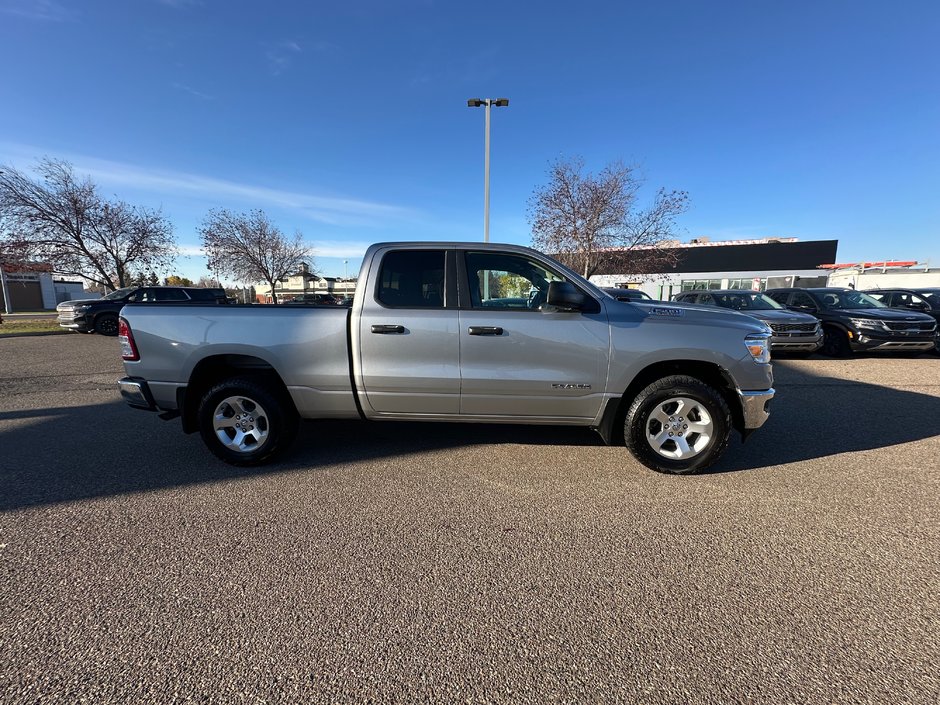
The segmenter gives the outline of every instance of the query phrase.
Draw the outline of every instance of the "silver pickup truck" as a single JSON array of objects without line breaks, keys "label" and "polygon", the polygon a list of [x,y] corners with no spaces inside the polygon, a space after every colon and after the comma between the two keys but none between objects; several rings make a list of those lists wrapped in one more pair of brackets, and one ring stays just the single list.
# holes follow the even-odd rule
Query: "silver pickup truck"
[{"label": "silver pickup truck", "polygon": [[252,465],[270,460],[295,438],[299,419],[349,419],[576,425],[594,428],[607,443],[623,443],[642,464],[661,472],[687,475],[713,464],[725,450],[733,427],[746,436],[765,422],[773,393],[768,326],[755,319],[735,312],[691,305],[618,301],[551,258],[521,246],[472,243],[411,243],[374,244],[364,258],[352,307],[284,306],[172,307],[127,305],[121,313],[119,334],[127,377],[118,381],[122,397],[133,407],[161,412],[162,419],[180,416],[185,433],[199,431],[211,452],[231,464]]}]

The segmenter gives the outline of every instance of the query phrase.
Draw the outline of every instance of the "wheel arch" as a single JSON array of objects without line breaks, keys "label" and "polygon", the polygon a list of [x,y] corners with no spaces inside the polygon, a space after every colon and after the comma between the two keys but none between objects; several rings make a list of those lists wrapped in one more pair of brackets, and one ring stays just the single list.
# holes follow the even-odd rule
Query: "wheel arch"
[{"label": "wheel arch", "polygon": [[240,354],[220,354],[207,357],[199,361],[193,369],[186,386],[177,389],[177,407],[180,412],[183,430],[186,434],[198,431],[198,410],[200,402],[206,392],[224,380],[236,377],[245,377],[263,381],[296,410],[293,400],[282,378],[270,363],[259,357]]},{"label": "wheel arch", "polygon": [[716,363],[699,360],[670,360],[652,363],[636,374],[619,399],[611,399],[608,403],[600,424],[596,429],[608,445],[619,445],[624,443],[623,424],[630,405],[639,393],[656,380],[673,375],[683,375],[693,377],[713,387],[724,399],[731,411],[733,428],[744,434],[744,418],[735,383],[729,372]]}]

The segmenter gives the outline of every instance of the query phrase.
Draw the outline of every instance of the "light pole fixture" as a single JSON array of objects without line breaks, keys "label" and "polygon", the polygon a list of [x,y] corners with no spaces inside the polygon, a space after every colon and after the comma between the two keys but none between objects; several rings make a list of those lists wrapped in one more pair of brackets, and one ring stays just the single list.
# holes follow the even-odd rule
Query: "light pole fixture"
[{"label": "light pole fixture", "polygon": [[468,107],[485,107],[485,148],[484,171],[484,242],[489,242],[489,212],[490,190],[490,110],[492,106],[499,107],[509,107],[509,98],[487,99],[472,98],[467,101]]}]

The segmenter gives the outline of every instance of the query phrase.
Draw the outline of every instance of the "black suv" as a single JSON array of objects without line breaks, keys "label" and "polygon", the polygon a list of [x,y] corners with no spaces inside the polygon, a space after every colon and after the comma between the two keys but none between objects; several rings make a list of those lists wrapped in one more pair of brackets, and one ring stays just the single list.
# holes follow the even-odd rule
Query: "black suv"
[{"label": "black suv", "polygon": [[[896,288],[889,289],[867,290],[865,293],[889,307],[909,311],[917,311],[931,316],[940,323],[940,288],[916,288],[912,289]],[[938,337],[936,350],[940,353],[940,337]]]},{"label": "black suv", "polygon": [[228,300],[222,288],[211,288],[163,286],[149,286],[145,287],[129,287],[117,290],[99,299],[65,301],[57,306],[59,327],[88,333],[93,331],[103,335],[114,336],[118,335],[118,314],[125,304],[136,303],[185,304],[227,304]]},{"label": "black suv", "polygon": [[790,288],[786,289],[770,289],[765,292],[769,297],[792,310],[814,315],[822,321],[824,336],[822,354],[837,357],[845,356],[854,351],[930,350],[935,347],[937,339],[937,323],[932,317],[918,312],[893,310],[862,292],[844,288]]},{"label": "black suv", "polygon": [[720,289],[716,290],[699,290],[682,292],[673,296],[674,301],[686,303],[694,303],[732,309],[756,318],[767,324],[772,329],[771,348],[772,352],[788,352],[808,354],[815,352],[822,346],[823,338],[819,321],[813,316],[805,313],[789,310],[761,292],[741,289]]}]

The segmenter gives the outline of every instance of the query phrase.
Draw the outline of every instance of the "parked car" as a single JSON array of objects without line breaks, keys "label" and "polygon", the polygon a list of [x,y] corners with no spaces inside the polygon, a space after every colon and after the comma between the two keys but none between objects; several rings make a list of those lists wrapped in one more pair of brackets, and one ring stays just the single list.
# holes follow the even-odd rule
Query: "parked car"
[{"label": "parked car", "polygon": [[743,289],[687,291],[674,295],[672,300],[732,309],[754,317],[766,323],[774,333],[771,339],[772,352],[793,352],[809,354],[817,351],[822,346],[823,336],[821,325],[818,319],[806,313],[791,311],[762,293]]},{"label": "parked car", "polygon": [[284,302],[285,304],[304,305],[339,305],[341,301],[331,294],[325,293],[309,293],[293,297],[293,298]]},{"label": "parked car", "polygon": [[223,288],[160,286],[148,286],[146,287],[128,287],[117,290],[99,299],[75,300],[66,301],[57,306],[57,321],[61,327],[84,333],[96,332],[103,335],[114,336],[118,335],[118,314],[126,303],[163,304],[227,304],[228,300]]},{"label": "parked car", "polygon": [[[863,292],[891,308],[917,311],[931,316],[940,324],[940,288],[918,288],[912,289],[895,288],[889,289],[870,290]],[[940,336],[935,350],[940,354]]]},{"label": "parked car", "polygon": [[[515,245],[415,242],[374,244],[364,255],[359,290],[351,308],[323,306],[224,307],[211,312],[130,305],[122,311],[120,339],[126,375],[118,385],[128,405],[161,412],[161,419],[181,417],[184,432],[199,432],[211,452],[237,466],[264,463],[284,450],[298,430],[298,419],[362,419],[570,425],[595,429],[607,443],[624,443],[640,462],[663,473],[688,474],[714,463],[726,449],[732,428],[746,436],[766,422],[773,393],[769,343],[771,330],[759,320],[720,309],[661,303],[637,304],[619,302],[549,256]],[[529,306],[517,308],[520,297]]]},{"label": "parked car", "polygon": [[641,290],[637,289],[618,288],[612,287],[605,287],[603,290],[618,300],[630,302],[636,301],[645,302],[657,301]]},{"label": "parked car", "polygon": [[822,322],[824,337],[821,353],[835,357],[847,356],[855,351],[929,351],[937,345],[937,321],[924,313],[891,309],[865,293],[846,288],[782,288],[765,291],[769,297],[792,310],[814,315]]}]

